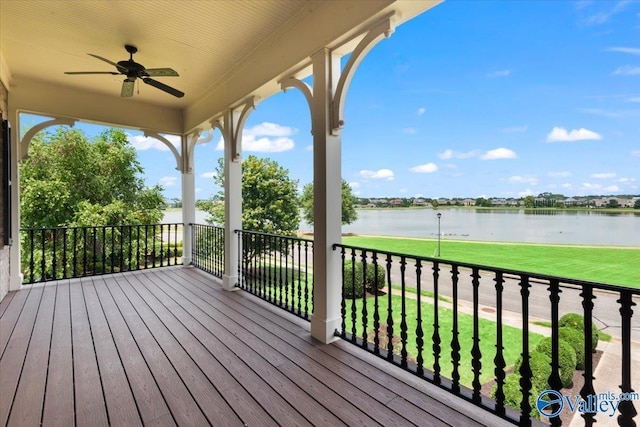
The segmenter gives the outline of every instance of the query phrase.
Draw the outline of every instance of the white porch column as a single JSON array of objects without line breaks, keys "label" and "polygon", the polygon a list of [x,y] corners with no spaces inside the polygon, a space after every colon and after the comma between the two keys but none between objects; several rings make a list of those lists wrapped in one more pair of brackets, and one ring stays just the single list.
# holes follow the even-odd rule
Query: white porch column
[{"label": "white porch column", "polygon": [[341,263],[339,252],[332,250],[332,244],[341,242],[341,139],[340,132],[332,133],[331,106],[340,72],[340,56],[333,53],[328,49],[322,49],[312,57],[314,81],[313,88],[313,96],[311,108],[313,137],[314,197],[314,251],[313,255],[314,287],[314,309],[311,319],[311,336],[326,344],[334,340],[334,331],[340,329],[341,317],[340,311],[341,291]]},{"label": "white porch column", "polygon": [[187,136],[183,136],[181,141],[182,165],[181,175],[182,193],[182,216],[183,226],[182,247],[183,253],[182,258],[183,266],[190,266],[192,258],[192,249],[193,245],[191,227],[189,224],[195,223],[195,181],[193,165],[193,151],[190,147],[195,148],[195,143],[198,137],[198,133]]},{"label": "white porch column", "polygon": [[221,130],[224,141],[224,194],[225,213],[224,236],[225,240],[224,249],[224,259],[223,288],[228,291],[235,290],[239,279],[240,255],[242,248],[238,241],[238,236],[234,231],[242,229],[242,167],[241,145],[242,131],[249,112],[255,107],[254,98],[251,98],[239,107],[231,108],[226,111],[222,120],[218,120],[214,125]]}]

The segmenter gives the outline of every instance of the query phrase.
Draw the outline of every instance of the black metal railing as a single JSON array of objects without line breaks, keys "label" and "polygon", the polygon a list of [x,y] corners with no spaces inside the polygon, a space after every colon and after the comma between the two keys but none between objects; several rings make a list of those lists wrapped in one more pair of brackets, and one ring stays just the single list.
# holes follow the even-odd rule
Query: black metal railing
[{"label": "black metal railing", "polygon": [[76,227],[32,228],[21,230],[21,269],[24,276],[24,283],[28,284],[47,281],[144,269],[181,264],[182,249],[181,224],[123,225]]},{"label": "black metal railing", "polygon": [[217,277],[222,277],[224,270],[224,250],[224,229],[220,227],[210,225],[194,224],[189,224],[191,228],[192,238],[192,265],[200,269]]},{"label": "black metal railing", "polygon": [[[335,331],[340,337],[515,424],[531,425],[538,416],[556,426],[562,423],[560,413],[552,417],[541,416],[535,402],[543,391],[553,390],[559,393],[568,385],[563,383],[559,331],[561,314],[575,312],[583,317],[584,353],[581,396],[587,403],[590,396],[613,390],[595,390],[593,358],[598,332],[593,330],[593,319],[614,316],[609,326],[618,325],[621,343],[621,377],[615,383],[622,393],[633,393],[631,367],[631,340],[640,330],[638,323],[632,325],[633,308],[638,300],[640,289],[636,289],[541,275],[432,258],[380,251],[335,243],[334,250],[341,251],[343,287],[341,331]],[[551,340],[549,360],[545,368],[551,374],[541,382],[531,357],[536,341]],[[636,410],[632,399],[620,402],[616,415],[620,426],[635,425]],[[545,319],[550,339],[534,333],[530,324],[535,319]],[[595,412],[584,412],[584,425],[593,425]]]},{"label": "black metal railing", "polygon": [[239,268],[239,287],[259,297],[304,319],[308,320],[313,308],[312,275],[313,241],[301,238],[247,231],[243,230],[236,230],[242,255]]}]

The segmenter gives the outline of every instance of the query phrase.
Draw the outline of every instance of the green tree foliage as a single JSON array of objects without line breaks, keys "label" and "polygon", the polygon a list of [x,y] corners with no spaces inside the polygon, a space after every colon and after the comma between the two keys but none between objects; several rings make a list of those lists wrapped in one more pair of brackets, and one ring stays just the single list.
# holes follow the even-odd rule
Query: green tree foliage
[{"label": "green tree foliage", "polygon": [[534,208],[535,206],[535,200],[533,196],[530,195],[525,197],[523,202],[525,208]]},{"label": "green tree foliage", "polygon": [[[290,178],[288,170],[282,167],[274,160],[249,155],[242,163],[242,226],[245,230],[284,235],[295,235],[299,227],[299,211],[297,197],[297,187],[298,181]],[[224,224],[224,190],[222,189],[211,199],[210,203],[203,203],[201,208],[210,214],[209,223],[219,225]],[[223,189],[225,180],[223,159],[219,158],[214,182]]]},{"label": "green tree foliage", "polygon": [[144,170],[137,159],[135,150],[128,142],[124,131],[117,129],[109,129],[90,142],[80,130],[60,127],[54,134],[39,134],[31,143],[28,157],[20,166],[21,182],[21,224],[23,228],[68,226],[157,223],[161,218],[164,205],[161,186],[145,187],[142,175]]},{"label": "green tree foliage", "polygon": [[[348,182],[343,179],[341,184],[342,194],[342,224],[349,224],[353,222],[357,219],[357,212],[355,208],[356,199]],[[310,183],[304,186],[302,194],[300,198],[300,203],[302,208],[304,220],[313,225],[314,221],[313,198],[313,183]]]},{"label": "green tree foliage", "polygon": [[80,130],[59,128],[55,133],[39,133],[30,144],[29,156],[20,166],[21,182],[21,224],[23,228],[42,228],[35,240],[27,233],[22,233],[22,269],[25,276],[36,280],[58,278],[66,271],[81,275],[135,268],[147,254],[155,258],[155,253],[146,254],[141,248],[153,248],[162,252],[168,248],[156,246],[155,228],[141,232],[139,228],[107,227],[69,232],[55,227],[111,226],[149,224],[155,224],[161,220],[164,203],[161,186],[146,188],[142,177],[143,169],[137,159],[135,150],[128,142],[124,131],[116,129],[107,130],[90,142]]},{"label": "green tree foliage", "polygon": [[640,209],[640,199],[637,199],[634,203],[634,204],[633,208],[636,209]]}]

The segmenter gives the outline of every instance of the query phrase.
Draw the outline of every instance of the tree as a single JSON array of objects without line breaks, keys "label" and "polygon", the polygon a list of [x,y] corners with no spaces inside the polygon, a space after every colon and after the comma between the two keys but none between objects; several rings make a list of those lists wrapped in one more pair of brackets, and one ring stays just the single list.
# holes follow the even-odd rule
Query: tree
[{"label": "tree", "polygon": [[[64,271],[80,271],[84,274],[133,268],[147,255],[141,248],[154,248],[148,254],[155,256],[154,250],[168,250],[168,246],[157,247],[155,234],[135,228],[124,229],[123,225],[156,224],[162,217],[165,204],[160,186],[146,188],[142,177],[143,169],[137,159],[135,150],[128,142],[124,131],[116,129],[107,130],[90,142],[80,130],[61,128],[54,133],[40,133],[31,143],[28,157],[20,166],[21,182],[21,224],[23,228],[43,228],[34,243],[33,232],[21,233],[22,269],[27,277],[61,278]],[[66,238],[67,230],[54,228],[71,226],[112,226],[69,232],[73,237]],[[86,259],[94,260],[89,268]],[[83,254],[80,258],[74,254]]]},{"label": "tree", "polygon": [[616,208],[620,207],[618,200],[614,199],[610,199],[607,206],[610,208]]},{"label": "tree", "polygon": [[640,199],[637,199],[634,203],[634,209],[640,209]]},{"label": "tree", "polygon": [[[349,224],[353,222],[357,219],[357,212],[355,208],[356,199],[348,182],[342,179],[341,185],[342,195],[342,224]],[[313,183],[310,183],[304,186],[300,200],[304,218],[309,224],[313,225],[314,221],[313,198]]]},{"label": "tree", "polygon": [[142,176],[144,171],[137,158],[135,150],[129,143],[125,133],[119,129],[109,129],[90,142],[80,130],[60,127],[54,134],[44,133],[35,138],[31,143],[28,157],[20,166],[21,182],[21,225],[26,228],[70,226],[158,223],[165,205],[160,186],[146,187]]},{"label": "tree", "polygon": [[[250,155],[242,163],[242,229],[266,233],[286,235],[295,235],[299,227],[299,210],[297,198],[297,181],[290,178],[288,174],[288,170],[282,167],[275,161]],[[203,203],[203,209],[210,214],[209,223],[220,225],[224,224],[224,193],[221,189],[211,200],[211,203]],[[223,158],[219,158],[214,183],[223,188],[225,179]]]},{"label": "tree", "polygon": [[535,206],[535,200],[533,196],[529,195],[524,198],[524,207],[527,208],[534,208]]}]

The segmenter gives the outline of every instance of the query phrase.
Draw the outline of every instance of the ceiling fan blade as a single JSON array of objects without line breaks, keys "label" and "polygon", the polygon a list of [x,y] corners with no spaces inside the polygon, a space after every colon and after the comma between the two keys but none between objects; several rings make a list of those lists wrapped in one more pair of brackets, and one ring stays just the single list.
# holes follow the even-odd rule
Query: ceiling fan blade
[{"label": "ceiling fan blade", "polygon": [[78,71],[76,72],[64,72],[64,74],[74,75],[91,74],[105,74],[118,75],[121,73],[109,71]]},{"label": "ceiling fan blade", "polygon": [[145,83],[155,87],[168,93],[172,95],[180,98],[184,96],[184,93],[178,90],[158,81],[150,78],[142,78]]},{"label": "ceiling fan blade", "polygon": [[179,76],[179,75],[176,71],[171,68],[149,68],[145,69],[146,74],[151,77],[158,76],[163,76],[161,77],[170,76]]},{"label": "ceiling fan blade", "polygon": [[134,92],[135,83],[135,79],[125,79],[122,86],[121,93],[121,97],[129,97],[133,96]]},{"label": "ceiling fan blade", "polygon": [[120,73],[125,74],[129,71],[124,67],[123,67],[118,64],[103,57],[93,54],[89,53],[87,54],[95,58],[103,61],[114,66]]}]

